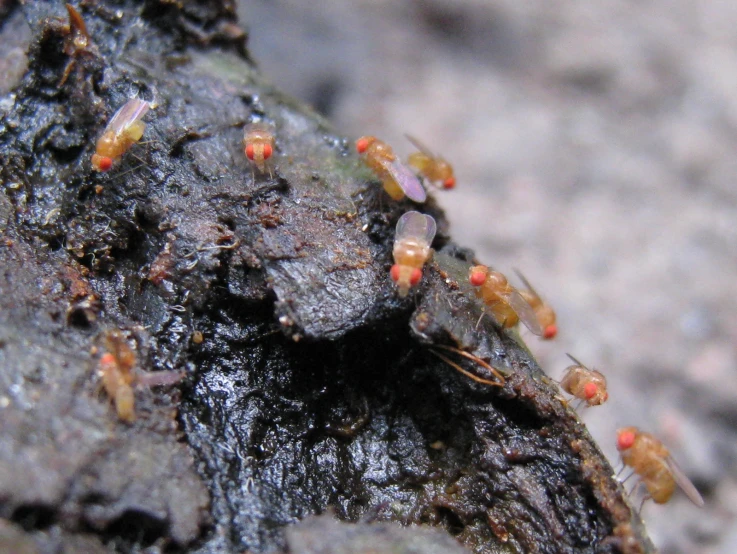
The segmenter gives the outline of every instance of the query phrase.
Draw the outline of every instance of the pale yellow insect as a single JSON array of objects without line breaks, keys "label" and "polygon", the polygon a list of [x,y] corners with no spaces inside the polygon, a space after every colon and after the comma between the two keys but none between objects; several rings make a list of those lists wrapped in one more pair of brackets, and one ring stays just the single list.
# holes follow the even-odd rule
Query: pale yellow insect
[{"label": "pale yellow insect", "polygon": [[434,154],[422,143],[417,139],[409,135],[405,135],[410,142],[419,150],[409,155],[407,164],[416,169],[420,175],[433,185],[448,190],[452,189],[457,185],[452,166],[442,157]]},{"label": "pale yellow insect", "polygon": [[114,403],[118,416],[122,421],[131,422],[135,420],[135,403],[133,385],[135,378],[133,371],[136,361],[135,352],[131,349],[122,333],[117,330],[107,331],[104,338],[105,350],[99,361],[98,371],[104,390]]},{"label": "pale yellow insect", "polygon": [[432,253],[431,244],[436,232],[436,222],[431,216],[414,211],[410,211],[402,215],[397,223],[393,254],[395,264],[391,269],[391,278],[396,284],[401,297],[407,296],[410,288],[418,284],[422,277],[422,269]]},{"label": "pale yellow insect", "polygon": [[245,127],[243,140],[244,152],[249,161],[258,168],[259,172],[263,173],[268,170],[270,178],[272,177],[271,161],[275,139],[272,131],[265,125],[261,123],[252,123]]},{"label": "pale yellow insect", "polygon": [[111,169],[116,162],[136,143],[142,138],[146,125],[142,120],[151,107],[151,104],[138,98],[132,98],[122,107],[115,114],[96,143],[96,150],[91,159],[92,167],[97,171],[105,172]]},{"label": "pale yellow insect", "polygon": [[410,199],[419,203],[426,202],[426,193],[422,185],[414,173],[398,160],[391,147],[373,136],[363,136],[356,141],[356,148],[358,153],[363,155],[364,162],[382,181],[384,189],[392,199],[398,201],[403,199],[405,195]]},{"label": "pale yellow insect", "polygon": [[671,498],[677,485],[681,488],[690,500],[698,507],[704,507],[704,500],[693,484],[674,461],[666,447],[656,438],[652,435],[641,431],[636,427],[627,427],[617,430],[617,447],[625,465],[631,467],[647,490],[647,495],[645,499],[650,498],[655,502],[660,504],[665,503]]},{"label": "pale yellow insect", "polygon": [[520,271],[515,270],[518,276],[523,283],[527,290],[520,289],[519,291],[522,296],[530,305],[534,310],[539,323],[543,331],[542,337],[547,340],[554,339],[557,335],[556,314],[552,307],[544,301]]},{"label": "pale yellow insect", "polygon": [[605,376],[599,371],[590,369],[585,366],[570,354],[566,354],[575,364],[568,367],[560,384],[563,390],[586,403],[589,406],[601,405],[608,400],[607,382]]},{"label": "pale yellow insect", "polygon": [[486,266],[478,265],[469,269],[469,281],[472,286],[476,287],[478,295],[500,324],[505,328],[513,327],[520,321],[534,334],[540,336],[543,332],[533,309],[516,288],[510,285],[507,279],[502,273],[491,270]]},{"label": "pale yellow insect", "polygon": [[130,423],[136,420],[134,386],[148,387],[175,384],[183,378],[183,373],[172,371],[162,371],[143,374],[135,371],[137,356],[122,331],[115,329],[106,332],[103,339],[104,351],[98,362],[98,373],[103,388],[108,396],[112,400],[119,418],[124,421]]}]

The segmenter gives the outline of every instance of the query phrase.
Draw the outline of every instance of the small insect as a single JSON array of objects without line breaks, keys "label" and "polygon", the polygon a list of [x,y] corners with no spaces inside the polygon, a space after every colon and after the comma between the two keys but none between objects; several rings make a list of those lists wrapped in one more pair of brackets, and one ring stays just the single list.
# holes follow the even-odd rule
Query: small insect
[{"label": "small insect", "polygon": [[271,130],[263,124],[259,123],[253,123],[248,125],[244,129],[244,135],[243,142],[245,154],[249,161],[258,168],[259,172],[263,173],[268,170],[270,178],[273,177],[270,162],[266,162],[272,157],[275,138]]},{"label": "small insect", "polygon": [[75,7],[67,2],[66,7],[68,14],[69,23],[64,28],[65,35],[64,46],[64,53],[71,58],[65,68],[61,79],[58,85],[60,87],[64,85],[76,64],[78,59],[87,54],[93,56],[98,55],[97,48],[93,43],[86,27],[84,20]]},{"label": "small insect", "polygon": [[568,367],[560,384],[563,390],[584,402],[589,406],[595,406],[600,405],[608,400],[607,383],[605,376],[599,371],[590,369],[585,366],[575,358],[569,354],[566,355],[576,364]]},{"label": "small insect", "polygon": [[98,373],[104,390],[114,403],[118,417],[125,422],[131,423],[136,420],[135,407],[134,386],[148,387],[177,384],[184,376],[183,372],[169,371],[161,371],[143,374],[135,371],[137,357],[123,333],[117,329],[106,331],[103,339],[104,351],[98,362]]},{"label": "small insect", "polygon": [[135,404],[134,393],[132,385],[135,379],[133,371],[136,361],[136,355],[121,332],[117,330],[107,331],[104,338],[105,350],[100,359],[98,372],[103,388],[114,404],[119,418],[129,423],[135,421]]},{"label": "small insect", "polygon": [[390,272],[392,280],[396,283],[401,297],[406,297],[410,288],[418,284],[422,277],[422,268],[433,252],[430,247],[436,232],[436,222],[431,216],[414,211],[410,211],[402,215],[397,223],[393,254],[395,263],[392,267]]},{"label": "small insect", "polygon": [[365,163],[381,179],[384,189],[393,200],[400,201],[406,195],[409,199],[419,203],[425,202],[427,196],[425,190],[416,175],[407,167],[398,160],[391,147],[385,143],[372,136],[363,136],[356,141],[357,152],[362,155]]},{"label": "small insect", "polygon": [[528,302],[535,312],[539,323],[543,330],[542,337],[547,340],[554,339],[557,335],[556,314],[552,307],[544,301],[521,272],[517,270],[514,270],[527,289],[519,291],[523,298]]},{"label": "small insect", "polygon": [[647,494],[642,503],[649,498],[659,504],[666,503],[673,495],[676,485],[680,487],[691,501],[698,507],[704,507],[704,501],[697,489],[672,458],[667,448],[657,439],[653,435],[641,431],[635,427],[628,427],[617,430],[617,446],[624,464],[631,467],[647,490]]},{"label": "small insect", "polygon": [[469,273],[469,283],[477,289],[477,294],[482,300],[503,328],[513,327],[520,321],[534,334],[540,336],[543,332],[534,310],[517,289],[510,285],[507,279],[502,273],[490,270],[487,266],[478,265],[470,268]]},{"label": "small insect", "polygon": [[121,158],[130,148],[142,138],[146,125],[142,119],[151,107],[151,104],[138,98],[130,98],[115,114],[96,143],[96,150],[91,160],[93,169],[102,172],[110,170],[115,162]]},{"label": "small insect", "polygon": [[417,139],[409,135],[405,135],[408,140],[418,149],[418,152],[412,153],[408,158],[407,162],[411,167],[415,168],[420,175],[434,186],[448,190],[455,188],[456,182],[452,166],[443,158],[435,155],[422,143]]},{"label": "small insect", "polygon": [[83,18],[76,8],[67,2],[66,7],[69,18],[69,42],[65,49],[65,53],[70,56],[75,55],[77,51],[87,49],[92,43],[91,38],[88,32]]}]

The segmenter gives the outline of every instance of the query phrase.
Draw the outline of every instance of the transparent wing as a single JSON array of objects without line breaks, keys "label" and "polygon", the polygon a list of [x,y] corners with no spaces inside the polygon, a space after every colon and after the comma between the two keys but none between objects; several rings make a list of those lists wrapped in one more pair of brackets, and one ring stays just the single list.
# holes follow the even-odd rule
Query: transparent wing
[{"label": "transparent wing", "polygon": [[150,109],[150,104],[138,98],[132,98],[118,110],[108,124],[107,129],[119,134],[136,121],[141,119]]},{"label": "transparent wing", "polygon": [[520,319],[521,322],[534,334],[540,336],[543,334],[543,330],[533,309],[517,290],[515,290],[508,296],[507,301]]},{"label": "transparent wing", "polygon": [[538,299],[541,299],[540,295],[536,291],[525,277],[519,270],[515,268],[514,270],[518,277],[522,282],[526,288],[534,296]]},{"label": "transparent wing", "polygon": [[685,474],[672,457],[668,456],[666,459],[666,463],[674,479],[678,485],[692,502],[698,507],[704,507],[704,501],[701,495],[691,481]]},{"label": "transparent wing", "polygon": [[397,223],[395,240],[399,240],[411,237],[425,241],[430,246],[436,233],[436,222],[431,216],[414,211],[410,211],[402,215]]},{"label": "transparent wing", "polygon": [[408,198],[416,202],[421,203],[425,202],[427,196],[425,190],[420,181],[414,173],[397,159],[393,161],[386,161],[382,162],[383,167],[386,169]]},{"label": "transparent wing", "polygon": [[405,137],[421,152],[427,156],[431,158],[437,157],[418,139],[408,134],[405,134]]},{"label": "transparent wing", "polygon": [[592,378],[596,380],[600,383],[606,388],[607,382],[605,375],[599,371],[594,369],[590,369],[589,371],[591,372]]}]

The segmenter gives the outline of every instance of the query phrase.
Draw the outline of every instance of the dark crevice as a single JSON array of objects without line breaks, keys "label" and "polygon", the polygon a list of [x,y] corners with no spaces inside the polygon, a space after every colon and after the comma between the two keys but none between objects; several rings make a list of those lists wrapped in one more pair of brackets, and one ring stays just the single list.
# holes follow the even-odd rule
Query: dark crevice
[{"label": "dark crevice", "polygon": [[456,536],[462,533],[466,526],[458,515],[448,508],[440,507],[436,509],[442,525],[451,535]]},{"label": "dark crevice", "polygon": [[10,520],[18,524],[26,531],[39,530],[47,529],[55,523],[56,515],[56,511],[52,506],[40,505],[25,505],[17,507],[11,515]]},{"label": "dark crevice", "polygon": [[134,545],[146,548],[152,545],[160,538],[167,535],[168,522],[156,518],[147,513],[129,510],[111,523],[105,530],[103,534],[103,539],[114,544],[118,550],[129,551]]}]

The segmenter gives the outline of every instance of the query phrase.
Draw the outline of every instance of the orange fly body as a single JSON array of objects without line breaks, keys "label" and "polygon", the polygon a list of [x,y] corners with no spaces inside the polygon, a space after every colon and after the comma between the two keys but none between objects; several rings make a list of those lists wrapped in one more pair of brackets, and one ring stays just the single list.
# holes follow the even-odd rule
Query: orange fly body
[{"label": "orange fly body", "polygon": [[422,278],[422,269],[432,253],[431,244],[436,232],[436,222],[431,216],[414,211],[410,211],[402,215],[397,224],[393,253],[395,263],[391,269],[391,278],[396,283],[400,297],[406,297],[411,287],[416,286]]},{"label": "orange fly body", "polygon": [[422,204],[426,199],[426,193],[421,183],[412,171],[400,162],[389,145],[372,136],[363,136],[356,141],[356,150],[362,156],[365,163],[377,176],[382,181],[384,189],[393,200],[399,201],[403,199],[405,195],[411,200]]},{"label": "orange fly body", "polygon": [[172,385],[181,381],[184,376],[183,372],[171,371],[160,371],[148,373],[143,373],[135,371],[137,357],[123,332],[117,329],[106,331],[103,339],[104,351],[98,362],[98,373],[103,388],[108,396],[113,402],[119,419],[129,423],[136,420],[135,406],[134,387],[147,387]]},{"label": "orange fly body", "polygon": [[133,371],[136,361],[136,355],[121,332],[116,329],[105,333],[105,351],[99,360],[98,371],[105,392],[113,400],[119,419],[130,423],[135,420],[135,404],[133,386],[135,378]]},{"label": "orange fly body", "polygon": [[247,125],[244,129],[244,136],[243,140],[244,152],[248,160],[257,167],[260,173],[269,172],[270,178],[273,176],[271,166],[272,157],[274,149],[275,138],[273,132],[265,125],[261,123],[254,123]]},{"label": "orange fly body", "polygon": [[519,290],[520,294],[530,305],[534,310],[540,326],[543,330],[542,334],[542,338],[548,340],[554,339],[557,335],[557,329],[556,314],[552,307],[544,301],[520,271],[515,270],[518,276],[523,283],[527,290]]},{"label": "orange fly body", "polygon": [[505,328],[513,327],[521,321],[533,334],[540,336],[543,332],[533,308],[522,296],[518,290],[513,287],[502,273],[491,270],[486,266],[479,265],[469,268],[469,283],[476,288],[477,296],[484,302],[497,321]]},{"label": "orange fly body", "polygon": [[106,127],[96,144],[96,150],[91,159],[93,169],[102,172],[109,171],[118,160],[136,143],[142,138],[146,125],[142,120],[151,107],[151,104],[138,98],[131,98],[116,113]]},{"label": "orange fly body", "polygon": [[655,437],[634,427],[628,427],[617,430],[617,447],[625,465],[631,467],[647,490],[647,494],[643,501],[649,498],[659,504],[666,503],[673,495],[676,485],[680,487],[691,501],[698,507],[704,507],[704,500],[693,484],[674,461],[666,447]]},{"label": "orange fly body", "polygon": [[607,382],[605,376],[599,371],[590,369],[585,366],[575,358],[569,354],[566,355],[575,363],[567,368],[563,378],[560,383],[562,389],[568,393],[584,402],[589,406],[595,406],[600,405],[608,400]]},{"label": "orange fly body", "polygon": [[418,152],[410,154],[407,161],[408,165],[412,167],[426,180],[434,186],[448,190],[455,188],[456,182],[452,166],[442,157],[434,154],[421,142],[417,139],[409,135],[405,135],[408,140],[418,149]]}]

